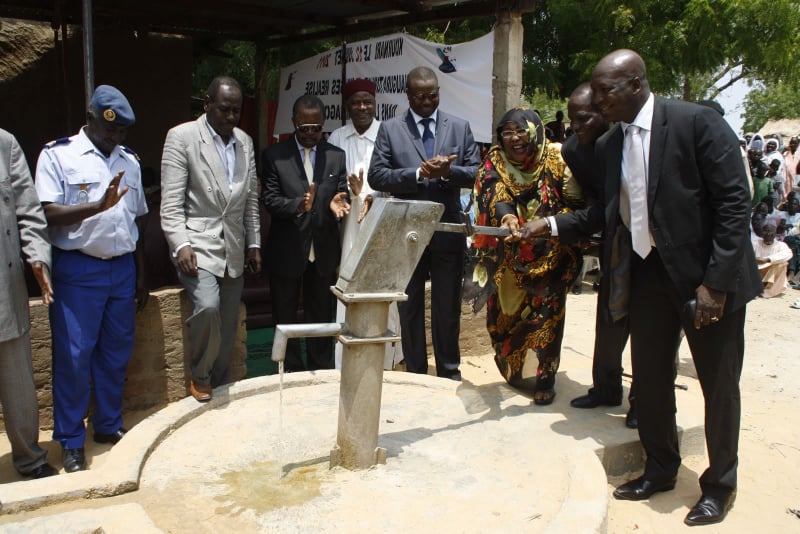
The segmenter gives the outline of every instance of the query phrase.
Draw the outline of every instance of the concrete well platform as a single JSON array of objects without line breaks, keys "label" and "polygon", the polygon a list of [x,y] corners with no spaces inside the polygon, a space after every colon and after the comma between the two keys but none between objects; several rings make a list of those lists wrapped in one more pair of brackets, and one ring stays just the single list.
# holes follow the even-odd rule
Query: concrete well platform
[{"label": "concrete well platform", "polygon": [[[641,465],[636,432],[618,428],[619,416],[568,408],[568,399],[584,387],[559,373],[559,399],[549,407],[534,406],[531,400],[501,382],[480,385],[388,371],[384,376],[379,445],[387,449],[387,463],[361,472],[329,467],[329,453],[336,440],[339,382],[339,371],[288,374],[281,389],[279,376],[254,378],[215,390],[214,400],[203,405],[188,397],[142,420],[89,471],[3,485],[0,492],[3,508],[0,517],[0,529],[21,528],[35,517],[38,530],[64,532],[75,509],[139,505],[123,529],[100,513],[94,521],[107,533],[161,530],[165,532],[399,532],[417,529],[445,532],[605,532],[608,502],[606,471],[619,474]],[[701,429],[697,421],[681,420],[683,428]]]}]

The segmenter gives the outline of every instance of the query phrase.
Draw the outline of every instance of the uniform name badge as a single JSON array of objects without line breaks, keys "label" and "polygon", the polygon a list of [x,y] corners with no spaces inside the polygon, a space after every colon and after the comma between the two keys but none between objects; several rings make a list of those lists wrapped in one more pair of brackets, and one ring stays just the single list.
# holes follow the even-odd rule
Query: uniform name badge
[{"label": "uniform name badge", "polygon": [[88,203],[88,185],[84,183],[85,184],[80,184],[80,191],[78,192],[77,201],[78,204]]}]

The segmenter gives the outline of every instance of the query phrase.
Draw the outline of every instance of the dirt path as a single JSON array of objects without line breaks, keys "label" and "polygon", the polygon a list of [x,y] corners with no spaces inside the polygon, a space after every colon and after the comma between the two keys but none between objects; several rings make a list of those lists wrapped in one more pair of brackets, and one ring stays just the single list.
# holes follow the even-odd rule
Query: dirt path
[{"label": "dirt path", "polygon": [[[781,296],[771,299],[757,299],[748,306],[746,329],[746,349],[741,385],[743,413],[741,423],[739,481],[738,495],[734,507],[722,524],[701,528],[702,532],[800,532],[800,519],[787,511],[800,509],[800,380],[800,310],[791,308],[791,304],[800,298],[800,291],[789,290]],[[617,501],[611,495],[616,486],[639,474],[609,478],[609,513],[608,532],[613,533],[690,531],[682,522],[688,510],[701,495],[697,481],[707,465],[706,455],[684,456],[676,489],[644,502]],[[590,290],[581,295],[570,295],[567,310],[567,323],[562,354],[562,368],[566,373],[559,373],[556,390],[565,378],[590,376],[595,305],[596,297]],[[702,411],[702,400],[688,346],[681,344],[678,382],[688,386],[689,392],[678,394],[678,408]],[[468,358],[464,367],[465,378],[475,382],[493,382],[499,378],[491,356]],[[569,404],[569,393],[561,392],[556,402]],[[624,357],[626,371],[630,370],[628,349]],[[620,417],[620,432],[631,432],[624,428]],[[693,450],[706,450],[702,443]]]}]

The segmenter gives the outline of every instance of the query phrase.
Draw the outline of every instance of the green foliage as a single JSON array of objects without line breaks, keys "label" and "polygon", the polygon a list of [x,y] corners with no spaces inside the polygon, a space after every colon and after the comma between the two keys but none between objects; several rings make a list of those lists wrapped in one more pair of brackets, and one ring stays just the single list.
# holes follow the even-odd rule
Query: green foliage
[{"label": "green foliage", "polygon": [[[523,96],[536,102],[544,115],[562,107],[560,99],[567,97],[574,87],[589,79],[593,67],[602,56],[617,48],[631,48],[639,52],[647,63],[649,84],[657,94],[695,99],[716,97],[715,83],[730,76],[731,71],[740,73],[733,79],[744,78],[767,84],[800,81],[800,62],[795,51],[800,50],[800,1],[790,0],[538,0],[534,12],[523,15],[524,36],[523,51]],[[228,57],[206,54],[199,60],[193,76],[193,93],[200,97],[208,83],[215,75],[228,74],[238,79],[248,94],[255,94],[257,57],[264,57],[269,69],[264,73],[265,89],[272,99],[277,94],[280,67],[340,45],[337,39],[309,42],[301,41],[276,49],[267,49],[254,43],[229,42],[219,47]],[[404,29],[410,34],[438,43],[456,43],[472,40],[491,30],[495,18],[484,17],[446,23],[415,26]],[[388,33],[383,31],[349,37],[350,42]],[[555,104],[548,103],[547,98],[555,98]]]},{"label": "green foliage", "polygon": [[525,104],[530,108],[538,111],[542,120],[546,123],[555,120],[556,112],[560,110],[564,112],[565,121],[567,119],[567,99],[554,98],[542,91],[538,90],[534,90],[532,94],[526,96],[526,100]]},{"label": "green foliage", "polygon": [[800,63],[790,51],[800,47],[800,2],[791,0],[539,0],[534,13],[523,16],[525,31],[524,58],[524,93],[529,94],[535,89],[564,97],[581,82],[589,79],[592,68],[599,58],[616,48],[631,48],[640,53],[647,63],[649,84],[658,94],[679,95],[693,100],[712,94],[715,81],[722,79],[734,69],[740,69],[740,77],[761,81],[800,78]]},{"label": "green foliage", "polygon": [[758,131],[769,120],[789,119],[800,118],[800,83],[777,82],[751,91],[746,98],[744,106],[745,110],[745,122],[743,126],[744,131]]},{"label": "green foliage", "polygon": [[209,84],[214,77],[223,75],[230,76],[237,80],[242,87],[244,94],[253,94],[255,90],[255,44],[250,42],[228,41],[217,50],[211,51],[196,62],[192,77],[192,94],[199,98],[203,97]]}]

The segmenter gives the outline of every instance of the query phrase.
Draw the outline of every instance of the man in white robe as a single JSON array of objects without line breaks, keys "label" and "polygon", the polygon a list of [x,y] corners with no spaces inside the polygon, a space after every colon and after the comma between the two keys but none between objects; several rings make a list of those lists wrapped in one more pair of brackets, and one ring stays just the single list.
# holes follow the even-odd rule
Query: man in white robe
[{"label": "man in white robe", "polygon": [[763,298],[771,298],[781,294],[788,287],[787,270],[788,263],[792,256],[792,251],[785,243],[775,240],[776,226],[769,222],[762,227],[762,237],[755,237],[752,241],[760,274],[764,285]]}]

